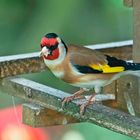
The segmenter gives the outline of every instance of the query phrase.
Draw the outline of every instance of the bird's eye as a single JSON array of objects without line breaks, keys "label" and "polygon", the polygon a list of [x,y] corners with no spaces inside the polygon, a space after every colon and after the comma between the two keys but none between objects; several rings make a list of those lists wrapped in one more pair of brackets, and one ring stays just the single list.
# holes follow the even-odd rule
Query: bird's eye
[{"label": "bird's eye", "polygon": [[47,45],[46,47],[49,51],[51,56],[53,52],[53,51],[58,48],[58,45],[57,44],[49,47]]},{"label": "bird's eye", "polygon": [[57,44],[52,46],[51,45],[50,50],[52,50],[52,51],[58,48],[58,45]]}]

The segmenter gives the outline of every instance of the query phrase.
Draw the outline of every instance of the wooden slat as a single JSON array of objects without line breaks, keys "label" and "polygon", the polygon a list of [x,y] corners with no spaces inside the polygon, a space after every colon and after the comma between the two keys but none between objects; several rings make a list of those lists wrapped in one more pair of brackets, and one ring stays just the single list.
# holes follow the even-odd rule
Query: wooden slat
[{"label": "wooden slat", "polygon": [[41,127],[57,125],[65,125],[71,123],[80,122],[74,118],[67,115],[64,115],[54,110],[49,109],[36,104],[30,104],[32,103],[28,104],[30,103],[26,104],[28,103],[22,105],[22,122],[27,125],[29,125],[33,127]]},{"label": "wooden slat", "polygon": [[92,45],[84,46],[88,48],[97,50],[105,54],[107,54],[113,56],[114,56],[123,60],[132,60],[132,51],[133,41],[131,40],[127,40],[129,41],[122,41],[118,42],[106,43],[102,44]]},{"label": "wooden slat", "polygon": [[84,122],[88,122],[100,125],[109,129],[126,135],[131,136],[137,139],[140,139],[140,119],[114,109],[98,104],[94,104],[94,106],[88,106],[86,110],[84,115],[82,117],[79,113],[79,107],[76,105],[82,102],[80,101],[74,101],[70,103],[63,109],[61,107],[61,102],[62,98],[71,95],[69,94],[61,91],[41,84],[28,80],[21,78],[6,78],[8,79],[3,79],[1,82],[1,90],[7,92],[11,95],[16,96],[40,105],[44,107],[48,108],[52,110],[56,110],[56,111],[72,117],[80,121]]},{"label": "wooden slat", "polygon": [[29,73],[38,72],[42,71],[46,69],[46,67],[41,59],[39,59],[39,52],[35,53],[33,53],[23,54],[18,55],[6,56],[0,57],[0,78],[4,78],[4,77],[16,75],[21,74]]},{"label": "wooden slat", "polygon": [[118,58],[124,60],[132,60],[132,47],[129,46],[117,48],[103,49],[99,50],[104,53],[105,54],[106,54],[117,57]]}]

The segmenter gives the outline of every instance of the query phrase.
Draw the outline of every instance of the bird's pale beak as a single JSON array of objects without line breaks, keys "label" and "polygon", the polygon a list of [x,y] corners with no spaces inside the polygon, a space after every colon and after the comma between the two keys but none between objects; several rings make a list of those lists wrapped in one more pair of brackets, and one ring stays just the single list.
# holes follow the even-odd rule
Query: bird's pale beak
[{"label": "bird's pale beak", "polygon": [[47,57],[49,54],[49,50],[45,47],[43,48],[41,49],[43,50],[41,50],[39,55],[40,57],[45,56]]},{"label": "bird's pale beak", "polygon": [[39,56],[40,57],[44,56],[43,55],[42,51],[40,51]]}]

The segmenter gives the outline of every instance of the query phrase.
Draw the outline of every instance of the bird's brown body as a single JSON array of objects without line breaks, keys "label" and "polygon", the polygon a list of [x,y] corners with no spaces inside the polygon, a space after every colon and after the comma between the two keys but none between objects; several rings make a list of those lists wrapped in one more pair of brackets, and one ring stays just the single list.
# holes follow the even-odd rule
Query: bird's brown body
[{"label": "bird's brown body", "polygon": [[[54,66],[49,66],[49,67],[54,74],[55,75],[57,76],[57,73],[62,73],[64,74],[59,77],[58,75],[58,79],[59,78],[67,83],[74,85],[81,83],[85,83],[88,82],[102,79],[107,80],[111,79],[114,75],[114,73],[100,74],[78,74],[73,71],[74,69],[70,62],[72,59],[73,63],[75,63],[81,65],[87,65],[95,62],[95,60],[96,54],[101,55],[101,58],[105,58],[105,56],[100,54],[99,52],[86,48],[73,45],[69,45],[68,47],[68,51],[66,56],[63,61],[59,64]],[[90,52],[93,54],[91,55],[85,55],[86,53],[84,52]],[[106,61],[105,60],[103,61],[99,59],[98,61],[102,64]],[[79,55],[78,55],[79,54],[82,56],[78,58]],[[73,57],[76,56],[77,55],[77,57]],[[83,56],[84,58],[84,59],[82,58]],[[95,55],[93,55],[94,53]]]},{"label": "bird's brown body", "polygon": [[[140,76],[140,64],[132,63],[131,63],[106,55],[95,50],[92,50],[87,48],[74,45],[66,45],[61,38],[60,39],[57,35],[53,33],[49,33],[42,38],[41,43],[41,54],[47,67],[49,68],[56,77],[74,86],[82,88],[81,90],[77,92],[72,96],[68,97],[64,99],[63,104],[70,101],[82,93],[87,89],[94,89],[96,93],[100,93],[102,88],[103,87],[109,84],[120,77],[124,75],[130,74],[133,75]],[[90,102],[94,97],[94,95],[93,94],[86,103],[81,106],[82,113],[84,109]]]}]

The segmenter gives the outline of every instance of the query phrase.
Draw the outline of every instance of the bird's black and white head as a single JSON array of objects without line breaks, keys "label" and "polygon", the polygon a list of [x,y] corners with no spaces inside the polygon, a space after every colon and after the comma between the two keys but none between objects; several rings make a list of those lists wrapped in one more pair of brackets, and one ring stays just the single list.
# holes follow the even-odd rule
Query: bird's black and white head
[{"label": "bird's black and white head", "polygon": [[66,55],[67,51],[67,47],[60,37],[57,34],[53,33],[50,33],[46,34],[41,40],[41,44],[40,42],[41,48],[40,56],[41,55],[43,57],[44,61],[48,62],[49,64],[49,61],[61,61]]}]

